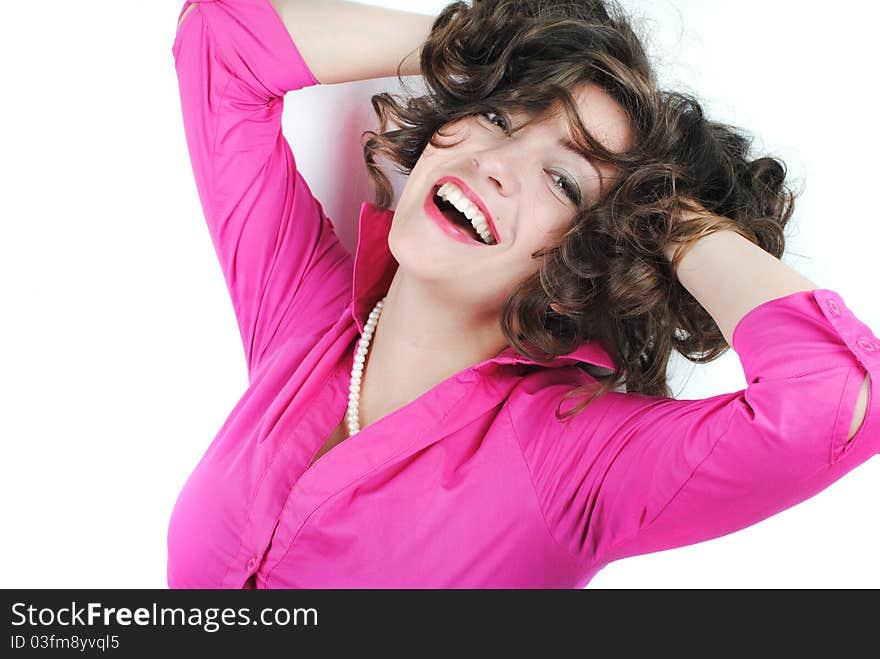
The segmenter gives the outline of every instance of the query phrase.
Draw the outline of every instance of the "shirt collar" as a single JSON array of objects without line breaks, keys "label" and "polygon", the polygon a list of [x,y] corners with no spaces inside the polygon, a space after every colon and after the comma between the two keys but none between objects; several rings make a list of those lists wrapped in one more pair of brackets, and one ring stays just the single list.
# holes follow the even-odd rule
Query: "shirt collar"
[{"label": "shirt collar", "polygon": [[[398,265],[389,248],[388,242],[394,211],[380,208],[368,201],[364,201],[361,206],[359,220],[359,231],[354,263],[352,315],[361,335],[368,317],[377,302],[387,294]],[[613,360],[597,342],[587,341],[567,355],[559,356],[546,363],[531,360],[519,354],[510,345],[494,357],[473,368],[477,368],[500,364],[529,364],[552,368],[570,365],[576,362],[588,363],[609,369],[614,369]]]}]

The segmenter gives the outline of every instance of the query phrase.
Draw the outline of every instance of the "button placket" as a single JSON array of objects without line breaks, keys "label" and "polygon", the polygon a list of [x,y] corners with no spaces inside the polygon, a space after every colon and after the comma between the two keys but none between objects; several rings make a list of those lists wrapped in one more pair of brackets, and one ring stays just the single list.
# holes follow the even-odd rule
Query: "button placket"
[{"label": "button placket", "polygon": [[[851,334],[842,333],[841,335],[844,339],[852,351],[858,355],[863,364],[867,368],[866,358],[869,360],[880,358],[880,342],[876,341],[874,336],[854,336]],[[827,311],[827,315],[839,330],[840,328],[839,324],[843,317],[843,302],[833,295],[825,293],[827,296],[823,295],[820,299]]]},{"label": "button placket", "polygon": [[257,557],[255,556],[250,558],[246,566],[248,571],[252,571],[256,565],[257,563]]},{"label": "button placket", "polygon": [[861,348],[867,352],[873,352],[878,349],[877,345],[867,338],[862,337],[857,340],[857,345]]}]

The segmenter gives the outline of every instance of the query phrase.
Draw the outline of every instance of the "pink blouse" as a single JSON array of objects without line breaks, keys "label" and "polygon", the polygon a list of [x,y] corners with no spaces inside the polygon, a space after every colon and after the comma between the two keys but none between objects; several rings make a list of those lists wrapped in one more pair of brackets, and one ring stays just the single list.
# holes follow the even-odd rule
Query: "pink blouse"
[{"label": "pink blouse", "polygon": [[[519,357],[511,348],[460,372],[333,448],[309,468],[311,460],[346,413],[349,379],[357,342],[374,303],[386,293],[397,265],[386,244],[393,213],[363,202],[355,257],[340,244],[331,221],[301,175],[281,127],[285,93],[317,83],[269,0],[202,0],[182,23],[173,45],[185,132],[198,194],[238,320],[250,384],[180,491],[169,523],[167,578],[171,588],[380,588],[384,587],[581,588],[609,561],[708,540],[747,527],[815,495],[880,450],[876,385],[880,378],[880,341],[833,290],[798,292],[760,305],[741,318],[732,338],[748,388],[699,400],[681,400],[612,391],[565,424],[555,421],[555,404],[570,388],[594,381],[577,362],[612,367],[609,355],[593,342],[545,365]],[[846,439],[866,370],[872,376],[865,421],[850,442]]]}]

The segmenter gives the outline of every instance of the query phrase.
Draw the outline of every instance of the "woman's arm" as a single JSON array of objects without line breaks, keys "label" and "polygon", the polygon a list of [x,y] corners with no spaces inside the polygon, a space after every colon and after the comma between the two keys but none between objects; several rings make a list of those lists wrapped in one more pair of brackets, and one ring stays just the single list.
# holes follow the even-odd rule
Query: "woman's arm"
[{"label": "woman's arm", "polygon": [[405,59],[400,75],[417,75],[420,71],[419,61],[421,46],[429,34],[435,17],[416,13],[389,9],[340,0],[270,0],[284,23],[312,72],[320,83],[329,84],[376,78],[397,76],[397,66]]},{"label": "woman's arm", "polygon": [[[750,311],[763,303],[801,291],[810,291],[821,288],[758,246],[733,231],[722,230],[699,239],[682,258],[676,273],[679,281],[715,320],[729,345],[733,346],[733,333],[740,320]],[[848,437],[852,438],[863,422],[867,410],[870,376],[866,371],[851,424]],[[671,262],[675,245],[669,245],[664,251]],[[779,328],[779,340],[785,340],[785,328]]]},{"label": "woman's arm", "polygon": [[[510,399],[511,426],[525,458],[547,525],[556,541],[582,566],[584,578],[614,560],[701,542],[743,529],[814,496],[880,452],[880,397],[876,391],[880,367],[880,338],[847,307],[843,298],[829,288],[795,292],[758,305],[739,321],[732,334],[747,384],[744,390],[695,400],[648,396],[637,393],[609,392],[563,424],[552,418],[557,404],[569,386],[556,381],[545,387],[531,386],[527,395]],[[866,372],[871,372],[871,393],[861,427],[854,434],[850,424]],[[709,281],[714,275],[711,266],[703,268]],[[719,259],[731,254],[715,252]],[[548,423],[535,424],[542,416]]]},{"label": "woman's arm", "polygon": [[[264,359],[294,331],[304,335],[320,336],[340,315],[351,300],[352,256],[337,238],[332,223],[301,174],[289,142],[281,129],[285,94],[318,84],[269,0],[208,0],[196,3],[182,2],[179,25],[172,48],[179,85],[182,119],[194,177],[206,221],[235,312],[245,353],[249,382]],[[294,122],[303,120],[294,115],[287,118]]]}]

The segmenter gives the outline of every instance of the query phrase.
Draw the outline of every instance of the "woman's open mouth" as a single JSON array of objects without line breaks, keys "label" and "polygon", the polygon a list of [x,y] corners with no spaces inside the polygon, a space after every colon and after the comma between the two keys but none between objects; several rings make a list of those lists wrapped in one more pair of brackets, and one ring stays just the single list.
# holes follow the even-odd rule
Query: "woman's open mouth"
[{"label": "woman's open mouth", "polygon": [[438,194],[439,189],[443,186],[435,186],[426,200],[425,205],[425,212],[435,220],[440,227],[448,235],[461,241],[482,246],[490,246],[498,243],[492,234],[484,228],[482,234],[468,217],[452,203]]}]

